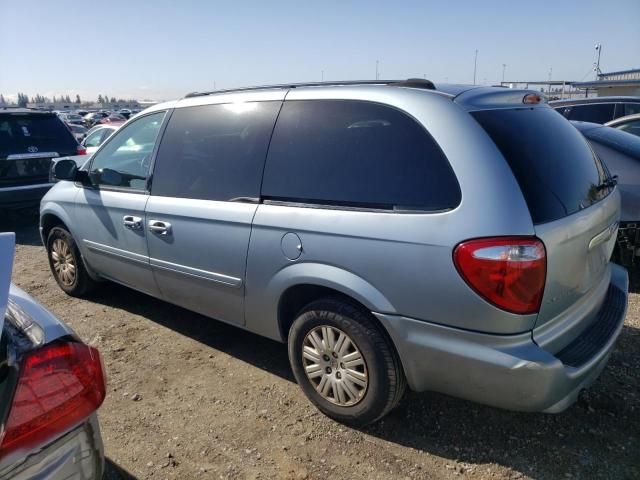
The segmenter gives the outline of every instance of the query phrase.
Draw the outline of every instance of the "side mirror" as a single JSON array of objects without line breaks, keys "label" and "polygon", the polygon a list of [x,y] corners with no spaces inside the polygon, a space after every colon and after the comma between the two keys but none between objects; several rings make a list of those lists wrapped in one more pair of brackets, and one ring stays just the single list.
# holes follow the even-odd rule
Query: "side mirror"
[{"label": "side mirror", "polygon": [[52,177],[53,181],[58,181],[63,180],[72,181],[76,180],[78,169],[78,167],[75,161],[70,159],[61,159],[54,163],[52,167]]}]

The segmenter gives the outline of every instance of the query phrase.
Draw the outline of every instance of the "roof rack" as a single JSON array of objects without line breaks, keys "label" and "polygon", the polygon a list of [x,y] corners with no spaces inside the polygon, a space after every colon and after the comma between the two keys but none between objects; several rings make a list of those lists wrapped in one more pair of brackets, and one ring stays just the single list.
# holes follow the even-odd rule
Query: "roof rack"
[{"label": "roof rack", "polygon": [[188,93],[184,98],[189,98],[223,93],[253,91],[267,89],[289,89],[301,87],[336,86],[365,85],[381,85],[420,88],[432,90],[436,90],[435,85],[430,80],[418,78],[412,78],[405,80],[381,80],[339,81],[313,82],[295,83],[267,85],[218,90],[203,92],[196,92]]}]

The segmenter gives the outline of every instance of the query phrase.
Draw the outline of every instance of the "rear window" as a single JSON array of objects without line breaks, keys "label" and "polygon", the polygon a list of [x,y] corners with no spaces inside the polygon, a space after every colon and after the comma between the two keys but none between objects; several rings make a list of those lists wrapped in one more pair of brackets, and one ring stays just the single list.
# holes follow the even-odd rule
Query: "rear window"
[{"label": "rear window", "polygon": [[360,101],[332,100],[285,101],[279,116],[269,150],[261,194],[270,199],[325,205],[386,209],[405,209],[434,211],[454,208],[460,203],[461,195],[457,180],[447,160],[437,144],[423,127],[407,114],[388,106]]},{"label": "rear window", "polygon": [[598,188],[607,177],[603,166],[579,131],[551,108],[539,108],[474,111],[472,114],[490,136],[502,153],[512,170],[520,186],[530,211],[533,222],[537,224],[552,221],[572,214],[597,202],[609,193],[609,188]]},{"label": "rear window", "polygon": [[62,121],[54,115],[30,114],[0,114],[0,157],[16,154],[51,152],[56,152],[62,156],[76,153],[77,142]]}]

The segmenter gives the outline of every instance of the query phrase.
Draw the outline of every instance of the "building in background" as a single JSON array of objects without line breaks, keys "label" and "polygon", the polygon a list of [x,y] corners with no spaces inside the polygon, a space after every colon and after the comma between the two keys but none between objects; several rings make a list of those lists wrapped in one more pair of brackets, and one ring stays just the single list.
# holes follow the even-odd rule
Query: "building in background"
[{"label": "building in background", "polygon": [[598,74],[597,80],[586,82],[573,82],[572,86],[578,89],[585,91],[586,93],[595,92],[597,96],[640,96],[640,69],[625,70]]}]

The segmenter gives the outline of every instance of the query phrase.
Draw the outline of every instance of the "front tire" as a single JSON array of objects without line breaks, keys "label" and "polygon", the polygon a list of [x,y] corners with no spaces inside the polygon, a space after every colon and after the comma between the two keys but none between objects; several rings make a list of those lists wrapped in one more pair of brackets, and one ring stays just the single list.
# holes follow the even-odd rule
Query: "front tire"
[{"label": "front tire", "polygon": [[406,390],[406,382],[399,359],[392,345],[370,314],[361,307],[337,298],[330,298],[312,302],[299,313],[289,332],[288,345],[290,363],[296,380],[309,400],[326,415],[340,422],[353,426],[364,426],[380,419],[396,406]]},{"label": "front tire", "polygon": [[96,287],[97,283],[89,275],[85,267],[79,251],[75,242],[71,234],[65,229],[61,227],[55,227],[51,229],[47,238],[47,254],[50,268],[54,278],[62,290],[69,295],[77,297],[81,297]]}]

